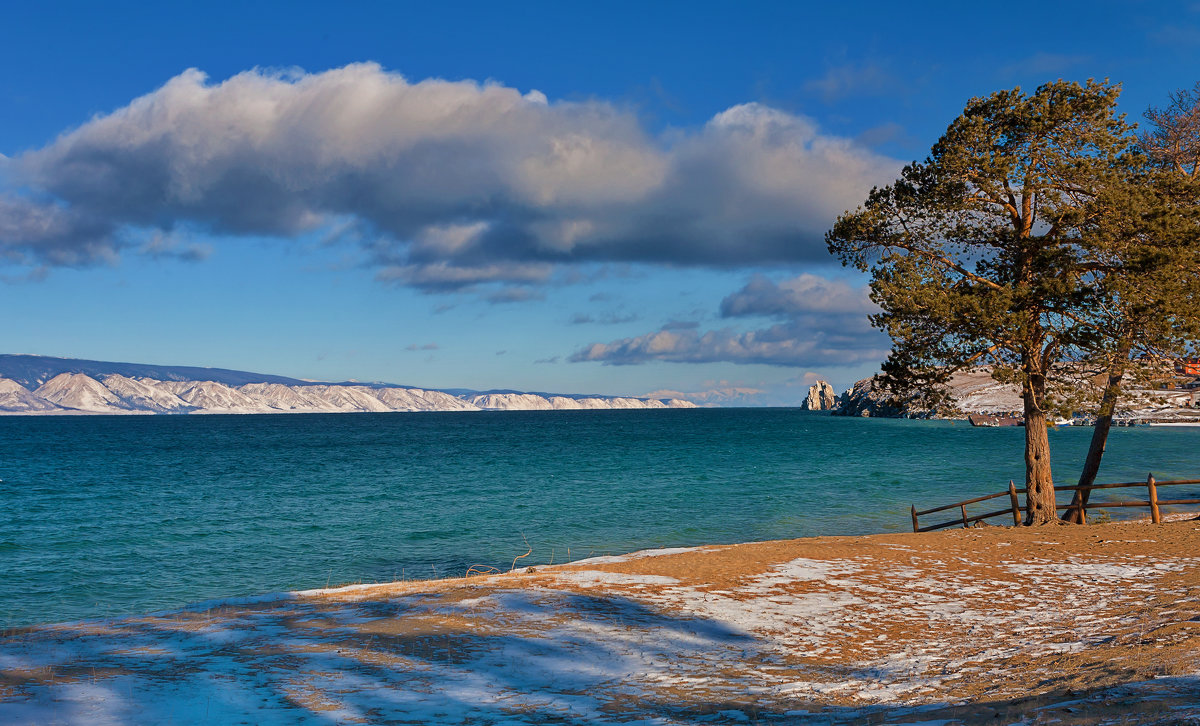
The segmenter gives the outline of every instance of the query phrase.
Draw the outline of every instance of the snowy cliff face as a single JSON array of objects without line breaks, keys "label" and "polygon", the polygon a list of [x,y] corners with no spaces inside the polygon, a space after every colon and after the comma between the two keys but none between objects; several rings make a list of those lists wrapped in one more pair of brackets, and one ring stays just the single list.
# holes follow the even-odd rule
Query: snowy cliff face
[{"label": "snowy cliff face", "polygon": [[36,389],[33,394],[61,408],[80,412],[103,413],[130,413],[134,408],[98,381],[84,374],[64,373],[51,379]]},{"label": "snowy cliff face", "polygon": [[53,403],[46,399],[35,395],[19,384],[10,380],[0,379],[0,411],[19,413],[39,413],[55,411],[63,410]]},{"label": "snowy cliff face", "polygon": [[97,379],[83,373],[61,373],[32,391],[15,381],[0,378],[0,413],[43,414],[77,414],[292,413],[431,411],[613,409],[686,408],[695,407],[687,401],[625,398],[578,398],[518,393],[486,394],[458,397],[442,392],[419,389],[342,384],[316,384],[250,383],[234,386],[212,381],[177,381],[109,374]]},{"label": "snowy cliff face", "polygon": [[[992,378],[990,370],[983,367],[957,373],[952,377],[947,386],[952,402],[963,414],[1019,411],[1023,404],[1018,386],[998,382]],[[906,418],[931,418],[931,412],[912,409],[899,409],[889,404],[885,393],[878,387],[874,378],[859,380],[838,399],[834,414],[848,416]]]},{"label": "snowy cliff face", "polygon": [[[952,401],[962,414],[983,413],[1001,413],[1021,411],[1023,404],[1019,387],[1013,384],[1001,383],[992,378],[991,369],[984,366],[956,373],[946,385]],[[930,417],[930,412],[890,407],[887,403],[885,394],[876,385],[874,378],[859,381],[839,398],[834,415],[923,418]],[[1134,396],[1137,391],[1127,391],[1127,395]]]},{"label": "snowy cliff face", "polygon": [[101,379],[103,386],[118,397],[132,409],[160,413],[184,413],[195,408],[171,391],[160,387],[157,382],[147,379],[137,380],[116,374],[106,376]]},{"label": "snowy cliff face", "polygon": [[171,392],[197,411],[212,412],[233,412],[254,410],[258,405],[255,400],[241,391],[221,383],[209,381],[161,381],[156,384],[158,388]]},{"label": "snowy cliff face", "polygon": [[[947,385],[951,401],[963,414],[1003,412],[1021,410],[1020,390],[1015,386],[997,382],[992,378],[989,370],[981,368],[958,373],[953,376]],[[849,416],[898,418],[937,418],[932,411],[918,409],[911,406],[898,408],[890,403],[888,394],[880,388],[874,378],[859,380],[837,400],[837,404],[833,411],[834,415]]]},{"label": "snowy cliff face", "polygon": [[404,411],[469,411],[478,410],[478,407],[457,397],[438,391],[431,391],[420,389],[398,388],[383,388],[375,391],[375,395],[393,410]]},{"label": "snowy cliff face", "polygon": [[627,409],[695,408],[695,404],[686,401],[675,399],[660,400],[623,397],[606,398],[594,397],[575,398],[564,396],[544,396],[526,393],[490,393],[465,397],[467,401],[479,408],[487,410],[602,410]]},{"label": "snowy cliff face", "polygon": [[839,397],[837,407],[833,409],[833,416],[861,416],[865,417],[880,416],[887,418],[903,418],[903,412],[887,404],[887,396],[882,389],[876,387],[874,378],[864,378]]},{"label": "snowy cliff face", "polygon": [[985,413],[1022,411],[1023,403],[1020,389],[1017,385],[998,382],[992,378],[990,369],[980,368],[956,374],[951,380],[949,386],[958,408],[965,413]]},{"label": "snowy cliff face", "polygon": [[553,410],[553,405],[546,399],[533,394],[483,394],[465,398],[465,400],[480,409],[493,410]]},{"label": "snowy cliff face", "polygon": [[823,380],[819,380],[813,385],[809,387],[808,394],[803,403],[802,407],[808,410],[823,411],[833,410],[838,404],[837,397],[831,384]]}]

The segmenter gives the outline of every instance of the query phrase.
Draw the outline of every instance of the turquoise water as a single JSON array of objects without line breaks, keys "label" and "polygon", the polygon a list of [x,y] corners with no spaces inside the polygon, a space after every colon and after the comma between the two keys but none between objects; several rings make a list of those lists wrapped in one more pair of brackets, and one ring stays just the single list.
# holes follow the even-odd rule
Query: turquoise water
[{"label": "turquoise water", "polygon": [[[708,409],[704,410],[132,417],[1,417],[0,428],[0,626],[150,611],[213,598],[338,584],[461,574],[474,563],[506,569],[532,545],[523,565],[645,548],[910,529],[909,506],[927,507],[1001,489],[1022,477],[1022,429],[973,429],[963,423],[834,418],[793,409]],[[1117,429],[1112,434],[1101,481],[1139,480],[1151,469],[1159,479],[1200,477],[1200,429]],[[1068,483],[1078,474],[1091,429],[1061,429],[1051,433],[1056,479]]]}]

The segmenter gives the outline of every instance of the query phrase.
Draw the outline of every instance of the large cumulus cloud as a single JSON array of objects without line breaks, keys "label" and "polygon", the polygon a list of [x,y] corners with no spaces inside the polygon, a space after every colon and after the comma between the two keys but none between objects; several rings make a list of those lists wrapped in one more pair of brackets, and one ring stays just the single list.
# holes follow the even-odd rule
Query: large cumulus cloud
[{"label": "large cumulus cloud", "polygon": [[722,318],[765,318],[777,321],[765,327],[742,331],[733,326],[706,331],[669,325],[644,335],[588,345],[574,353],[569,360],[573,362],[599,362],[609,365],[633,365],[656,361],[687,363],[725,362],[809,368],[852,365],[879,360],[887,354],[887,342],[881,332],[871,329],[867,314],[878,310],[869,299],[866,289],[805,273],[779,282],[757,275],[745,287],[721,300],[720,310]]},{"label": "large cumulus cloud", "polygon": [[140,234],[194,227],[221,235],[272,235],[285,238],[351,224],[368,260],[384,279],[431,289],[448,289],[489,282],[530,284],[545,280],[558,264],[592,261],[625,261],[687,265],[738,266],[825,259],[821,235],[838,212],[856,205],[872,185],[892,179],[898,165],[842,139],[822,134],[812,121],[755,103],[720,112],[700,129],[651,135],[634,113],[602,101],[549,103],[543,95],[492,83],[434,80],[412,82],[372,64],[357,64],[320,73],[249,71],[215,84],[198,70],[188,70],[146,96],[63,134],[46,146],[9,159],[1,158],[7,191],[0,187],[0,255],[12,260],[52,265],[78,265],[111,257]]}]

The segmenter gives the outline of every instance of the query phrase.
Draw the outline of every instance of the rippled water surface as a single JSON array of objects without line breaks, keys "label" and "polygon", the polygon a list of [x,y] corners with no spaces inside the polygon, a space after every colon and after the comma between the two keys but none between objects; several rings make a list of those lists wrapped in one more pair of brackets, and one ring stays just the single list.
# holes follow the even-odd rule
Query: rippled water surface
[{"label": "rippled water surface", "polygon": [[[999,490],[1023,478],[1022,429],[973,429],[962,423],[834,418],[793,409],[692,410],[134,417],[0,417],[0,605],[0,626],[155,610],[212,598],[356,582],[461,574],[474,563],[506,569],[532,545],[522,565],[653,547],[908,530],[910,503],[925,507]],[[1200,478],[1200,429],[1117,429],[1112,435],[1101,481],[1140,481],[1150,469],[1159,478]],[[1056,479],[1067,484],[1078,475],[1091,429],[1059,429],[1051,434]]]}]

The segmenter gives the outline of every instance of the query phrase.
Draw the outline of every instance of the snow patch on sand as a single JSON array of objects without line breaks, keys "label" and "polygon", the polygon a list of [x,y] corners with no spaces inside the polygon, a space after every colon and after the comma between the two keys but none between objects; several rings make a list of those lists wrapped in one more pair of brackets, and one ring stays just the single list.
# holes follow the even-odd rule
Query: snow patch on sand
[{"label": "snow patch on sand", "polygon": [[[1147,587],[1182,604],[1195,596],[1169,579],[1200,566],[1200,558],[1157,562],[1134,554],[979,564],[966,556],[927,556],[916,550],[900,555],[901,566],[864,555],[839,559],[798,558],[718,582],[606,570],[539,568],[535,574],[430,583],[418,591],[362,585],[212,601],[152,616],[61,624],[0,638],[0,723],[319,723],[323,722],[520,723],[530,722],[671,724],[765,722],[811,716],[823,723],[918,723],[924,710],[955,697],[953,679],[968,672],[995,674],[997,684],[1018,684],[1006,670],[1013,658],[1076,653],[1120,632],[1145,630],[1146,623],[1124,621],[1147,596]],[[1121,686],[1139,697],[1176,688],[1188,705],[1174,715],[1196,716],[1197,682],[1184,680]],[[728,548],[637,552],[616,562],[691,551],[697,557],[718,556]],[[1000,686],[991,697],[1018,697]],[[817,714],[807,708],[814,702],[828,704]]]},{"label": "snow patch on sand", "polygon": [[593,557],[572,561],[569,565],[592,565],[621,563],[643,558],[673,555],[697,551],[701,549],[700,547],[676,547],[674,548],[666,548],[643,550],[621,555],[610,555]]},{"label": "snow patch on sand", "polygon": [[599,585],[639,586],[640,585],[675,585],[679,582],[676,578],[654,575],[644,575],[592,570],[583,570],[562,573],[555,575],[558,581],[565,582],[584,587],[593,587]]}]

